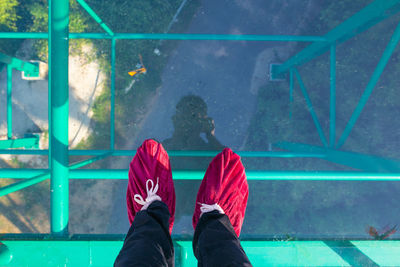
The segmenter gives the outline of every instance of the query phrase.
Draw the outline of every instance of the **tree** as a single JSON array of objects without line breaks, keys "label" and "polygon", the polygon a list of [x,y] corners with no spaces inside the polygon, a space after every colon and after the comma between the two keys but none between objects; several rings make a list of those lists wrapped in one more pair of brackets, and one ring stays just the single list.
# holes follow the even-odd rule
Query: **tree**
[{"label": "tree", "polygon": [[0,0],[0,31],[15,31],[17,30],[17,26],[16,24],[19,17],[17,14],[17,8],[19,4],[20,3],[16,0]]}]

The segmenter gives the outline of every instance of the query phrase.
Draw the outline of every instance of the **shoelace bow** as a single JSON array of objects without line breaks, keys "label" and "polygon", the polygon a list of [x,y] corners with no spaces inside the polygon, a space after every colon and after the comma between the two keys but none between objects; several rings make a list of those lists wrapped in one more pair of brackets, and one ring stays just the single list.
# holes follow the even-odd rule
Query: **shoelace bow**
[{"label": "shoelace bow", "polygon": [[201,213],[200,217],[203,213],[205,213],[210,212],[214,210],[217,210],[219,213],[224,214],[225,214],[223,210],[217,203],[209,205],[210,204],[201,203],[199,202],[197,203],[201,205],[200,209]]},{"label": "shoelace bow", "polygon": [[[146,182],[146,186],[147,196],[145,200],[143,198],[140,194],[135,194],[134,196],[134,200],[139,204],[144,206],[140,209],[143,210],[147,209],[149,205],[153,202],[157,200],[161,201],[161,197],[156,194],[156,193],[158,189],[158,182],[159,178],[157,178],[157,183],[154,187],[154,182],[150,179],[149,178]],[[150,188],[149,185],[149,184],[151,184]]]}]

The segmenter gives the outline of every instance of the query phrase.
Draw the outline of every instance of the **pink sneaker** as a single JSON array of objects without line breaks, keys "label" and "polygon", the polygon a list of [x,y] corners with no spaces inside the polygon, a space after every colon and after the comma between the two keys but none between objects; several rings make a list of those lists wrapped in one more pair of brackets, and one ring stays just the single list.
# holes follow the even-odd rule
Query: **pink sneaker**
[{"label": "pink sneaker", "polygon": [[150,139],[144,141],[142,145],[138,148],[135,156],[130,164],[129,173],[129,178],[127,192],[127,206],[129,222],[132,223],[137,212],[144,210],[155,200],[159,200],[163,202],[168,206],[170,214],[169,225],[170,234],[173,228],[175,209],[175,192],[169,158],[167,153],[161,144],[154,140]]},{"label": "pink sneaker", "polygon": [[201,214],[209,211],[216,210],[227,215],[238,237],[239,236],[243,222],[248,198],[248,185],[245,173],[245,169],[240,160],[240,157],[229,148],[225,148],[221,153],[214,157],[207,170],[200,186],[197,196],[193,218],[193,227],[195,230]]}]

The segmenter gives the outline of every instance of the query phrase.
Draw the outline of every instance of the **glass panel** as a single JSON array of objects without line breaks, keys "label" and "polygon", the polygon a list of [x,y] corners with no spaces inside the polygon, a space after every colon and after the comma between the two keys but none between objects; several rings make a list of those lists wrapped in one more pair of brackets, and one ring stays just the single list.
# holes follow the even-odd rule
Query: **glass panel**
[{"label": "glass panel", "polygon": [[83,234],[126,233],[129,228],[129,223],[126,208],[126,192],[127,180],[120,181],[103,179],[101,180],[86,179],[84,180],[70,180],[70,209],[69,232],[73,234]]},{"label": "glass panel", "polygon": [[92,8],[114,32],[165,33],[185,33],[220,34],[297,34],[298,29],[307,23],[304,18],[317,16],[321,8],[317,3],[312,4],[302,1],[292,2],[252,0],[241,1],[237,0],[233,1],[191,1],[183,0],[143,2],[139,1],[121,1],[115,2],[88,0],[87,2]]},{"label": "glass panel", "polygon": [[[0,149],[15,148],[22,149],[27,148],[48,149],[48,79],[47,55],[47,40],[21,39],[0,39],[0,46],[1,59],[0,68]],[[22,190],[5,195],[0,197],[0,233],[47,233],[51,230],[49,221],[50,213],[50,181],[46,180]],[[48,169],[48,157],[45,153],[40,155],[19,154],[8,154],[0,156],[0,170],[12,169],[18,173],[19,169]],[[13,21],[9,20],[8,28],[1,22],[2,31],[22,31],[27,29],[23,22],[13,26]],[[5,179],[0,178],[0,188],[3,189],[14,184],[24,182],[26,179]],[[35,77],[30,77],[27,68],[32,64],[37,64],[39,70]],[[7,61],[12,69],[8,74]],[[13,14],[13,7],[8,11]],[[11,91],[7,90],[10,83]]]},{"label": "glass panel", "polygon": [[110,68],[110,62],[111,40],[106,40],[72,39],[70,42],[69,67],[69,83],[70,87],[69,96],[69,141],[70,149],[93,149],[106,150],[110,148],[110,99],[111,95],[110,82],[111,77]]},{"label": "glass panel", "polygon": [[[399,219],[398,213],[399,209],[396,204],[399,198],[397,193],[400,185],[396,182],[331,181],[250,181],[250,192],[246,215],[242,231],[244,237],[266,237],[285,240],[296,240],[296,238],[352,238],[373,239],[368,233],[368,227],[373,226],[379,231],[386,227],[394,227]],[[399,237],[397,233],[393,237]]]},{"label": "glass panel", "polygon": [[[134,150],[147,138],[156,138],[169,150],[189,150],[220,151],[225,145],[237,151],[283,152],[285,147],[279,142],[304,143],[321,148],[324,137],[329,144],[330,118],[330,51],[301,66],[297,66],[312,106],[305,99],[296,74],[294,80],[293,104],[290,104],[289,77],[275,82],[269,81],[270,64],[283,62],[310,44],[303,42],[117,40],[115,44],[115,72],[112,72],[112,40],[71,39],[69,60],[70,106],[69,135],[71,149],[109,149],[114,134],[115,149]],[[246,217],[242,232],[244,237],[266,237],[288,239],[307,237],[343,237],[372,238],[364,231],[367,226],[381,228],[394,226],[398,222],[397,193],[398,182],[366,181],[249,181],[250,195]],[[323,35],[372,1],[340,1],[321,3],[314,1],[177,1],[101,1],[87,0],[88,4],[114,33],[165,33]],[[399,52],[396,48],[348,138],[341,149],[358,154],[333,153],[324,158],[242,158],[247,170],[282,171],[371,171],[398,172],[399,145],[397,133],[400,125],[393,115],[399,112],[398,67]],[[340,138],[400,18],[398,14],[337,46],[336,71],[336,142]],[[125,202],[127,180],[87,180],[70,181],[70,233],[126,233],[128,226]],[[38,82],[21,79],[19,71],[13,70],[13,138],[23,137],[27,133],[40,133],[40,148],[48,149],[47,94],[47,73]],[[49,181],[0,198],[2,232],[48,232]],[[1,24],[1,31],[47,32],[46,3],[28,1],[20,6],[20,13]],[[191,219],[195,199],[200,181],[178,180],[176,184],[177,204],[174,234],[192,235]],[[23,60],[47,61],[47,40],[2,40],[0,44],[0,52]],[[71,6],[70,32],[105,32],[75,1]],[[47,168],[47,156],[2,156],[1,167]],[[213,157],[170,157],[173,170],[205,170]],[[6,70],[1,68],[0,129],[1,140],[6,140]],[[127,169],[132,156],[107,158],[87,167],[94,169]],[[300,149],[295,145],[292,152],[324,154],[325,150]],[[115,84],[115,109],[110,108],[114,80]],[[368,157],[369,163],[365,163],[366,154],[385,157],[395,160]],[[1,179],[1,187],[11,184],[11,180]],[[84,157],[71,157],[71,164]],[[16,14],[16,8],[11,6],[9,14]],[[115,122],[110,119],[113,109],[115,113]],[[322,133],[317,132],[316,117]],[[316,116],[312,118],[309,111],[315,111]]]},{"label": "glass panel", "polygon": [[[50,197],[49,193],[50,187],[50,181],[47,180],[27,188],[7,195],[0,198],[0,229],[2,234],[9,233],[49,233],[50,229],[50,225],[49,221],[50,215]],[[14,183],[24,181],[21,179],[0,179],[0,188],[10,185]],[[16,157],[12,159],[12,164],[21,164]],[[1,163],[2,166],[9,168],[11,166],[6,166]]]}]

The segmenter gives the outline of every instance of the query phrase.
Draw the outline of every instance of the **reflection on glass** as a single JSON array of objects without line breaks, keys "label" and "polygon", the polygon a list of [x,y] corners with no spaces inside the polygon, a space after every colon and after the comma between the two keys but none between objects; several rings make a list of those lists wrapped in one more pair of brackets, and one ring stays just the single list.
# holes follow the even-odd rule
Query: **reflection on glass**
[{"label": "reflection on glass", "polygon": [[[215,130],[214,120],[207,115],[207,106],[205,102],[201,97],[194,95],[188,95],[181,98],[176,107],[176,112],[172,117],[174,129],[172,137],[163,141],[164,148],[168,150],[207,150],[218,151],[222,150],[224,146],[218,141],[214,134]],[[201,181],[185,180],[175,181],[175,187],[178,200],[176,204],[176,218],[173,233],[178,234],[185,234],[192,235],[193,231],[191,223],[195,204],[195,200],[199,186]],[[172,170],[180,170],[184,169],[201,170],[205,171],[212,158],[210,157],[170,157]]]},{"label": "reflection on glass", "polygon": [[[164,147],[168,150],[209,150],[218,151],[223,149],[224,147],[217,139],[214,134],[215,132],[215,127],[214,120],[207,115],[207,105],[201,97],[193,95],[188,95],[181,98],[181,99],[176,106],[176,112],[173,116],[172,119],[174,130],[172,137],[165,140],[163,142]],[[210,160],[198,157],[187,158],[177,158],[171,159],[171,163],[174,168],[195,169],[206,168]]]}]

